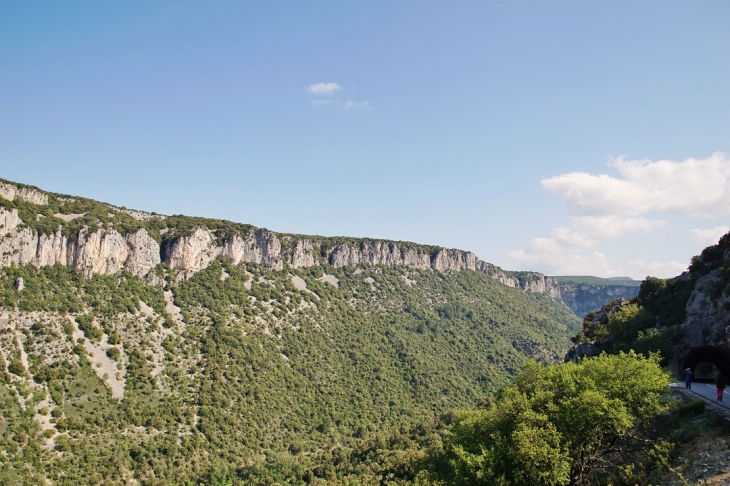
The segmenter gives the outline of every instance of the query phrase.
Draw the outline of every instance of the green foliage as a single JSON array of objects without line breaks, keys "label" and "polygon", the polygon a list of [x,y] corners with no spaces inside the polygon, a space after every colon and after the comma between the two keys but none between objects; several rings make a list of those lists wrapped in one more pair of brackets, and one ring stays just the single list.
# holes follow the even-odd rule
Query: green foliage
[{"label": "green foliage", "polygon": [[653,316],[656,322],[661,326],[666,327],[679,325],[683,322],[686,315],[685,308],[691,294],[695,287],[697,276],[692,276],[691,278],[674,280],[665,280],[652,277],[648,277],[642,282],[639,293],[636,299],[636,303],[644,308],[646,312]]},{"label": "green foliage", "polygon": [[725,261],[724,254],[730,247],[730,232],[721,237],[718,243],[705,248],[699,256],[693,257],[689,268],[690,273],[700,276],[705,275],[711,271],[722,267]]},{"label": "green foliage", "polygon": [[18,376],[25,377],[27,374],[24,366],[19,358],[13,358],[8,365],[8,372],[12,373]]},{"label": "green foliage", "polygon": [[[627,305],[620,299],[609,302],[600,309],[590,313],[583,319],[583,330],[572,339],[574,343],[585,342],[595,342],[598,350],[614,354],[634,350],[641,353],[659,352],[664,359],[664,363],[673,356],[675,346],[682,336],[681,325],[686,315],[685,308],[696,283],[696,276],[692,275],[686,278],[666,280],[648,276],[641,284],[638,295]],[[607,314],[607,319],[594,321],[602,312]]]},{"label": "green foliage", "polygon": [[[140,280],[125,272],[113,276],[95,275],[89,279],[85,278],[79,270],[59,265],[38,268],[30,265],[22,267],[14,266],[0,269],[0,306],[31,312],[35,311],[81,313],[86,308],[90,308],[96,317],[107,317],[128,312],[133,313],[139,310],[140,299],[160,314],[164,313],[165,305],[163,294],[160,289],[143,284]],[[13,284],[18,277],[24,278],[25,288],[20,294],[14,290]]]},{"label": "green foliage", "polygon": [[78,323],[79,329],[83,332],[87,339],[93,342],[99,342],[103,334],[102,330],[94,325],[94,314],[87,314],[85,315],[81,315],[76,317],[76,322]]},{"label": "green foliage", "polygon": [[514,383],[502,389],[494,403],[483,409],[462,412],[457,417],[450,436],[446,438],[442,446],[432,447],[424,464],[432,480],[442,484],[465,485],[554,485],[583,484],[590,479],[594,481],[600,467],[608,463],[615,465],[621,464],[623,452],[642,447],[643,441],[637,439],[632,432],[635,428],[647,423],[666,407],[668,375],[660,369],[657,356],[646,358],[632,353],[614,355],[602,355],[593,359],[547,367],[529,361]]},{"label": "green foliage", "polygon": [[111,359],[115,361],[119,361],[121,357],[121,353],[119,349],[115,347],[111,346],[113,347],[109,347],[106,351],[106,355]]},{"label": "green foliage", "polygon": [[[51,481],[81,484],[104,481],[123,484],[131,470],[141,484],[189,484],[195,477],[210,482],[241,481],[247,484],[327,482],[341,484],[376,484],[382,478],[408,482],[416,476],[412,461],[420,447],[446,426],[433,417],[447,416],[450,410],[466,407],[508,382],[521,368],[526,355],[537,355],[542,362],[557,362],[579,322],[570,311],[547,296],[527,293],[501,285],[487,275],[468,271],[446,274],[390,268],[343,269],[326,266],[276,271],[257,265],[238,266],[217,262],[171,290],[187,324],[182,332],[173,322],[162,341],[162,373],[153,377],[151,324],[138,310],[141,299],[169,322],[161,289],[146,286],[127,273],[85,279],[79,272],[63,267],[11,267],[0,270],[0,288],[10,288],[15,278],[22,275],[27,285],[14,307],[32,311],[57,312],[62,334],[56,336],[75,352],[68,359],[31,369],[34,382],[45,384],[56,407],[54,417],[58,431],[57,450],[64,453],[45,463]],[[74,327],[62,313],[70,313],[90,341],[106,333],[111,346],[106,354],[119,364],[125,378],[124,398],[118,402],[99,378],[83,346],[69,341]],[[51,340],[45,325],[31,328],[28,339]],[[292,283],[292,274],[306,280],[308,291],[297,290]],[[339,278],[339,288],[319,280],[325,272]],[[404,275],[417,283],[407,285]]]}]

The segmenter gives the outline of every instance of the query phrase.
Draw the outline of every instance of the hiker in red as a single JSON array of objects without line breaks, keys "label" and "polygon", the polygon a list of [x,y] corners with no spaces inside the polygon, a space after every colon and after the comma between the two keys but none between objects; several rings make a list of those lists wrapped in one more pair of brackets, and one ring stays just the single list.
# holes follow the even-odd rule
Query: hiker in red
[{"label": "hiker in red", "polygon": [[718,372],[715,382],[716,383],[717,395],[717,401],[723,402],[723,393],[726,386],[726,382],[724,376],[720,373]]}]

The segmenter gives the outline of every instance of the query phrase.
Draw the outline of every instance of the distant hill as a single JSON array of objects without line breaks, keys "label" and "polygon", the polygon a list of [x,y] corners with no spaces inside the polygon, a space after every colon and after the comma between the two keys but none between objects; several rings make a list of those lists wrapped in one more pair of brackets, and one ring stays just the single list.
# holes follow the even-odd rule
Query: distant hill
[{"label": "distant hill", "polygon": [[639,287],[642,281],[635,280],[628,277],[616,277],[604,278],[589,276],[553,276],[552,278],[561,283],[571,283],[589,285],[600,287],[620,285],[620,286]]}]

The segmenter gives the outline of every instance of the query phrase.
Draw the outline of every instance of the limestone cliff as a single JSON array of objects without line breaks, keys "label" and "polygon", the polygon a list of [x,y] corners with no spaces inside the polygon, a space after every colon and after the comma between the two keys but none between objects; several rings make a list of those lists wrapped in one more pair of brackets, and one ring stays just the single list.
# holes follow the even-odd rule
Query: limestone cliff
[{"label": "limestone cliff", "polygon": [[16,197],[25,201],[38,205],[44,205],[48,204],[48,196],[38,189],[19,185],[0,181],[0,196],[10,201],[14,200]]},{"label": "limestone cliff", "polygon": [[[565,303],[578,314],[586,309],[579,292],[590,293],[590,289],[575,289],[536,272],[509,272],[481,260],[471,252],[399,242],[367,239],[339,239],[280,234],[250,226],[197,218],[171,217],[130,210],[92,201],[66,197],[44,192],[38,189],[0,181],[0,266],[32,264],[38,266],[61,264],[80,269],[87,278],[94,274],[112,275],[124,270],[153,283],[159,283],[152,270],[160,263],[166,263],[176,274],[178,279],[187,279],[217,259],[236,264],[249,262],[281,269],[286,265],[295,268],[328,264],[338,267],[365,265],[401,266],[447,272],[470,270],[485,273],[505,285],[531,292],[545,293]],[[26,220],[22,220],[14,201],[22,201],[32,204],[17,205],[25,210]],[[105,216],[97,221],[81,218],[94,211]],[[36,227],[39,221],[47,223],[57,222],[57,226]]]},{"label": "limestone cliff", "polygon": [[560,295],[554,297],[562,301],[572,309],[577,315],[582,317],[594,310],[599,308],[607,302],[622,298],[630,299],[636,296],[639,290],[639,286],[613,285],[599,286],[587,284],[572,284],[560,281],[559,286]]},{"label": "limestone cliff", "polygon": [[691,349],[707,345],[730,348],[730,232],[722,238],[718,244],[707,248],[700,256],[695,258],[690,268],[690,272],[679,277],[679,278],[697,281],[685,307],[686,316],[682,325],[682,338],[676,348],[677,362],[678,367]]}]

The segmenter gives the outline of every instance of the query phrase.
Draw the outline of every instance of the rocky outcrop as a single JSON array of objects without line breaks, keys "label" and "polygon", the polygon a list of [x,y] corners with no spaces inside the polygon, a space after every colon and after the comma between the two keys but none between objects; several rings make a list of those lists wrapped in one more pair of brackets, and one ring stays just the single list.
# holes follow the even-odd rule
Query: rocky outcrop
[{"label": "rocky outcrop", "polygon": [[294,239],[290,237],[287,241],[290,245],[284,253],[287,263],[291,268],[309,267],[317,265],[318,261],[315,255],[315,249],[313,244],[310,240],[300,239]]},{"label": "rocky outcrop", "polygon": [[129,272],[141,278],[146,275],[161,262],[160,247],[158,243],[149,235],[145,229],[139,229],[136,233],[130,234],[125,237],[125,241],[130,251],[124,266]]},{"label": "rocky outcrop", "polygon": [[342,244],[337,245],[330,250],[327,255],[328,262],[335,267],[356,266],[362,264],[370,265],[407,266],[424,269],[431,267],[431,259],[428,255],[410,247],[402,249],[397,243],[371,240],[362,242],[358,247]]},{"label": "rocky outcrop", "polygon": [[[535,272],[509,272],[479,259],[473,253],[455,249],[417,246],[407,243],[377,240],[366,240],[329,246],[326,239],[277,234],[265,229],[246,228],[234,235],[222,238],[214,230],[202,226],[175,237],[175,227],[165,228],[159,233],[166,235],[162,246],[143,228],[123,235],[112,227],[83,227],[72,236],[65,234],[61,225],[50,234],[39,234],[21,221],[17,210],[0,207],[0,266],[33,264],[37,266],[66,265],[78,268],[88,277],[94,274],[112,275],[124,270],[155,284],[163,284],[152,270],[162,261],[175,271],[178,279],[186,279],[206,268],[216,259],[236,264],[251,262],[280,270],[286,265],[293,268],[308,267],[328,263],[336,267],[352,267],[360,265],[402,266],[417,269],[430,269],[440,272],[456,272],[467,270],[481,272],[508,286],[530,292],[546,293],[570,306],[579,315],[587,307],[593,308],[593,304],[585,304],[580,292],[597,294],[595,299],[610,300],[614,293],[585,288],[575,289]],[[41,191],[0,181],[0,196],[12,200],[19,198],[39,205],[48,203],[48,196]],[[109,206],[113,210],[122,211],[140,221],[164,221],[165,216]],[[78,215],[61,215],[66,224]],[[57,195],[55,200],[69,202],[74,200]]]},{"label": "rocky outcrop", "polygon": [[451,271],[460,271],[464,269],[473,270],[477,270],[477,266],[480,261],[478,259],[473,253],[452,249],[441,249],[436,254],[432,260],[431,265],[432,268],[438,271],[444,272]]},{"label": "rocky outcrop", "polygon": [[94,274],[113,275],[122,270],[129,256],[129,249],[123,237],[117,232],[113,230],[109,231],[99,230],[89,234],[86,228],[80,231],[76,243],[76,250],[74,254],[73,266],[80,269],[87,278]]},{"label": "rocky outcrop", "polygon": [[215,237],[209,230],[201,228],[196,228],[192,234],[180,237],[169,242],[165,247],[163,253],[164,261],[174,270],[181,272],[186,276],[191,275],[207,267],[221,252],[221,248],[214,245]]},{"label": "rocky outcrop", "polygon": [[111,275],[125,269],[138,276],[144,276],[161,261],[159,245],[142,229],[124,238],[116,230],[82,228],[75,237],[68,237],[64,235],[61,227],[51,234],[39,234],[23,224],[19,217],[16,209],[0,209],[0,266],[20,265],[51,266],[57,264],[72,266],[81,270],[85,276],[89,277],[95,274]]},{"label": "rocky outcrop", "polygon": [[39,190],[33,188],[13,185],[4,182],[0,182],[0,196],[9,201],[13,201],[16,197],[31,203],[38,205],[48,205],[48,196]]},{"label": "rocky outcrop", "polygon": [[[686,308],[687,315],[682,325],[683,337],[678,354],[682,356],[692,348],[704,345],[718,345],[727,347],[730,343],[730,293],[726,291],[728,287],[728,278],[725,269],[719,268],[698,279],[694,289],[688,301]],[[726,262],[730,260],[726,257]]]},{"label": "rocky outcrop", "polygon": [[607,302],[622,298],[625,299],[631,299],[638,295],[639,286],[628,286],[614,285],[600,286],[583,284],[561,283],[555,282],[554,288],[558,289],[557,295],[553,295],[553,297],[563,302],[574,311],[577,315],[582,317],[594,310],[600,308]]},{"label": "rocky outcrop", "polygon": [[730,269],[730,232],[719,239],[718,244],[705,248],[699,256],[693,258],[689,271],[674,279],[677,284],[692,285],[692,291],[684,308],[685,314],[681,330],[681,338],[675,347],[675,358],[673,364],[676,370],[683,370],[685,366],[693,366],[703,361],[712,363],[728,373],[727,352],[730,347]]},{"label": "rocky outcrop", "polygon": [[592,341],[587,343],[579,343],[572,347],[565,356],[564,361],[572,361],[577,362],[580,358],[591,357],[596,356],[598,353],[596,345]]}]

